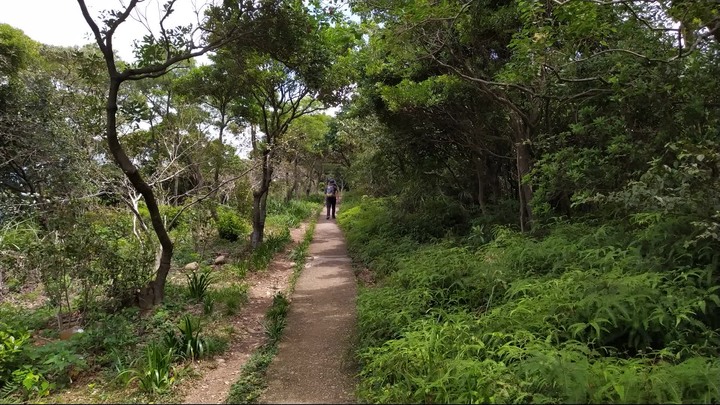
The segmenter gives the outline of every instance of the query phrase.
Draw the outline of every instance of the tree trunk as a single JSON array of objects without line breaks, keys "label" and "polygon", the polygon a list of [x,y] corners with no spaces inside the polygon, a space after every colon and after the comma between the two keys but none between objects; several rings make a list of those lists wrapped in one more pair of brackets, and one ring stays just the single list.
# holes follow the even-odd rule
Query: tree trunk
[{"label": "tree trunk", "polygon": [[106,109],[107,117],[107,123],[106,134],[110,151],[116,163],[120,167],[135,189],[143,196],[151,218],[151,223],[162,248],[155,279],[149,283],[146,287],[138,292],[138,303],[143,309],[161,303],[164,298],[164,289],[171,262],[173,250],[173,244],[165,228],[153,190],[143,179],[140,173],[125,152],[118,140],[116,114],[118,109],[117,102],[119,87],[122,82],[119,78],[111,77]]},{"label": "tree trunk", "polygon": [[294,197],[296,196],[299,182],[299,178],[298,157],[296,152],[293,162],[292,184],[288,189],[286,197],[286,201],[290,201]]},{"label": "tree trunk", "polygon": [[285,202],[289,202],[290,201],[292,196],[291,191],[290,173],[288,172],[286,167],[286,169],[284,174],[285,182],[284,188],[285,192],[285,199],[284,197]]},{"label": "tree trunk", "polygon": [[484,157],[478,157],[476,160],[476,172],[478,184],[478,190],[477,188],[478,198],[478,203],[480,207],[482,214],[486,214],[487,210],[486,202],[485,183],[485,161]]},{"label": "tree trunk", "polygon": [[253,213],[252,222],[253,230],[251,238],[251,245],[253,249],[257,248],[263,243],[264,237],[264,230],[266,215],[267,192],[254,193],[253,194]]},{"label": "tree trunk", "polygon": [[131,205],[131,209],[133,212],[133,234],[141,241],[142,239],[137,229],[137,225],[139,221],[139,223],[143,230],[143,231],[147,231],[147,227],[144,221],[139,212],[139,201],[142,195],[136,194],[130,194]]},{"label": "tree trunk", "polygon": [[305,180],[307,185],[305,190],[306,192],[306,196],[310,195],[313,189],[314,183],[314,179],[316,168],[315,169],[316,163],[316,159],[315,161],[314,159],[306,173],[306,180]]},{"label": "tree trunk", "polygon": [[267,198],[272,177],[273,168],[272,163],[272,151],[265,150],[262,156],[262,175],[258,189],[253,190],[253,205],[252,222],[253,230],[251,238],[251,245],[253,249],[257,248],[263,243],[264,237],[264,230],[266,215],[266,208]]},{"label": "tree trunk", "polygon": [[520,223],[522,232],[530,230],[533,221],[531,205],[533,195],[533,191],[530,185],[524,182],[523,179],[530,171],[532,166],[532,159],[530,149],[530,129],[528,125],[520,119],[517,118],[513,120],[515,133],[516,166],[518,177],[518,188],[520,207]]},{"label": "tree trunk", "polygon": [[213,175],[213,187],[212,191],[211,202],[209,206],[211,217],[216,221],[218,220],[217,209],[218,199],[217,197],[218,193],[220,168],[222,161],[223,146],[224,142],[223,138],[225,126],[225,114],[223,110],[221,113],[221,119],[219,127],[219,136],[218,134],[219,147],[215,159],[215,165]]}]

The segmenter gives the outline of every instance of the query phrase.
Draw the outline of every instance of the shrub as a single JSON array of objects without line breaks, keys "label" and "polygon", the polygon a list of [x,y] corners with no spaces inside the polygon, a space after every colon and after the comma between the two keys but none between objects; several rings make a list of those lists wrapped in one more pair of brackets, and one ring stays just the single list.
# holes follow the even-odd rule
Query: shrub
[{"label": "shrub", "polygon": [[82,354],[78,353],[76,337],[66,341],[63,340],[51,342],[38,347],[33,346],[26,349],[24,355],[29,364],[33,364],[34,369],[49,381],[57,385],[62,386],[66,385],[72,382],[72,377],[82,371],[88,368],[87,362]]},{"label": "shrub", "polygon": [[47,236],[43,243],[36,245],[29,257],[41,271],[42,280],[53,305],[71,307],[70,295],[79,290],[81,309],[88,309],[99,298],[103,304],[115,309],[132,304],[137,289],[145,285],[152,278],[156,241],[147,233],[140,233],[141,241],[131,233],[130,215],[125,212],[108,209],[99,209],[75,216],[69,213],[56,230]]},{"label": "shrub", "polygon": [[12,376],[13,371],[19,368],[21,364],[21,354],[24,348],[29,342],[30,335],[27,331],[14,329],[9,327],[4,323],[0,323],[0,389],[10,381]]},{"label": "shrub", "polygon": [[181,319],[176,329],[181,333],[176,333],[176,330],[167,330],[164,339],[165,346],[172,349],[174,353],[178,354],[184,358],[192,360],[198,359],[204,356],[207,344],[205,340],[201,335],[202,329],[199,320],[189,315],[184,315]]},{"label": "shrub", "polygon": [[361,352],[362,371],[360,384],[358,388],[360,399],[372,403],[496,403],[510,402],[514,399],[523,397],[523,390],[503,363],[487,358],[483,343],[477,339],[478,328],[474,326],[473,317],[465,312],[425,318],[412,324],[407,332],[397,339],[389,340],[384,344]]},{"label": "shrub", "polygon": [[213,277],[209,269],[205,268],[201,272],[193,271],[187,275],[188,292],[191,297],[199,302],[203,300],[209,287],[213,281]]},{"label": "shrub", "polygon": [[296,228],[304,220],[314,213],[317,208],[317,204],[311,201],[303,200],[291,200],[287,202],[280,200],[269,198],[267,206],[267,219],[266,223],[268,227],[284,229],[287,228]]},{"label": "shrub", "polygon": [[115,359],[114,353],[123,348],[133,348],[141,341],[137,331],[138,327],[137,322],[138,310],[135,306],[110,314],[102,312],[91,312],[87,314],[85,332],[72,336],[79,350],[87,354],[97,355],[96,359],[102,366],[112,363]]},{"label": "shrub", "polygon": [[0,285],[0,288],[7,287],[18,287],[24,284],[33,273],[32,268],[27,258],[28,250],[38,242],[38,232],[34,224],[28,221],[20,223],[11,223],[5,224],[0,229],[0,265],[5,286]]},{"label": "shrub", "polygon": [[310,202],[314,204],[320,204],[324,205],[325,201],[325,197],[324,194],[316,193],[312,193],[307,196],[303,197],[303,200],[306,201]]},{"label": "shrub", "polygon": [[720,291],[713,265],[707,265],[708,256],[687,256],[684,245],[672,240],[690,241],[681,235],[690,229],[677,221],[654,221],[629,226],[607,221],[603,226],[557,221],[528,235],[482,221],[464,237],[446,238],[441,242],[419,244],[415,236],[391,227],[393,218],[385,212],[387,201],[368,199],[341,212],[338,220],[346,233],[351,254],[385,276],[375,288],[361,288],[358,298],[359,358],[362,364],[359,398],[368,402],[427,403],[528,402],[615,403],[716,402],[720,396],[719,328],[716,314],[720,306]]},{"label": "shrub", "polygon": [[0,322],[0,399],[12,395],[19,395],[25,399],[46,396],[55,386],[70,383],[72,376],[87,368],[87,364],[84,358],[76,352],[74,341],[61,341],[51,342],[41,346],[29,346],[30,334],[25,330],[11,328]]},{"label": "shrub", "polygon": [[19,395],[23,399],[40,398],[50,394],[50,390],[54,388],[54,384],[47,381],[43,375],[38,372],[32,367],[26,365],[19,369],[13,371],[12,378],[0,391],[0,398],[5,398]]},{"label": "shrub", "polygon": [[250,233],[250,225],[245,221],[243,221],[237,213],[228,207],[219,206],[217,212],[217,222],[216,224],[219,236],[224,239],[231,241],[235,241],[241,238],[243,238]]}]

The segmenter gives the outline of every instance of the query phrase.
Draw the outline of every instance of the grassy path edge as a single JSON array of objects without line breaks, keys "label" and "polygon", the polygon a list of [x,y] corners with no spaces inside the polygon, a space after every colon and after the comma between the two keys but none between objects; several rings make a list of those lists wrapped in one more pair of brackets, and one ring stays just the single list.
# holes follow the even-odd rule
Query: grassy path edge
[{"label": "grassy path edge", "polygon": [[243,367],[237,381],[232,385],[225,403],[229,404],[244,403],[256,403],[266,385],[265,373],[277,352],[279,342],[282,336],[290,303],[288,297],[291,296],[297,281],[305,265],[308,249],[313,238],[318,215],[313,215],[302,242],[289,254],[294,261],[293,273],[291,277],[287,291],[276,294],[271,305],[266,314],[264,325],[268,340],[254,352]]}]

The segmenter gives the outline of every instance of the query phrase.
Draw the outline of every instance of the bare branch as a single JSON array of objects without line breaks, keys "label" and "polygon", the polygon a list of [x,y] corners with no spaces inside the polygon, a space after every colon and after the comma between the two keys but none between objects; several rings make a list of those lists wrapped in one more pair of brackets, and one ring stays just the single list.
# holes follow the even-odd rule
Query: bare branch
[{"label": "bare branch", "polygon": [[599,76],[583,78],[565,78],[561,77],[557,69],[547,64],[543,64],[543,66],[552,72],[559,81],[564,82],[575,83],[592,82],[599,81],[605,84],[610,84],[606,80]]},{"label": "bare branch", "polygon": [[[593,3],[599,5],[610,5],[625,4],[627,0],[585,0],[586,2]],[[560,6],[566,5],[567,4],[576,0],[550,0],[554,3]]]},{"label": "bare branch", "polygon": [[167,225],[168,228],[172,228],[176,221],[183,212],[187,209],[194,205],[199,203],[213,195],[213,193],[220,189],[223,186],[228,183],[236,180],[243,177],[253,170],[257,168],[261,163],[257,163],[239,175],[233,177],[221,182],[216,186],[210,189],[206,194],[183,206],[175,215]]}]

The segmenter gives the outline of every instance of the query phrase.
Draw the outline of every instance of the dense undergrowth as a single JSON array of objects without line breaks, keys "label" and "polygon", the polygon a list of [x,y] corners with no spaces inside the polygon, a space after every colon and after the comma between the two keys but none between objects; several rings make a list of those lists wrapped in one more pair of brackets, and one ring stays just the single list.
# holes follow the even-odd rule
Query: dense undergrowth
[{"label": "dense undergrowth", "polygon": [[[217,222],[211,221],[205,213],[188,210],[170,233],[177,244],[173,270],[166,286],[164,303],[146,314],[127,302],[126,289],[143,284],[152,273],[152,241],[140,242],[132,234],[132,216],[113,211],[96,210],[77,220],[87,226],[75,226],[54,240],[39,240],[33,224],[26,223],[4,229],[0,239],[0,249],[5,253],[3,265],[14,265],[15,271],[4,271],[10,288],[0,307],[0,400],[7,402],[38,401],[69,402],[59,390],[79,381],[87,388],[79,387],[86,402],[146,402],[152,400],[174,401],[172,386],[182,379],[193,375],[192,360],[222,354],[235,332],[226,322],[227,317],[235,315],[247,300],[245,277],[250,271],[264,271],[276,253],[290,242],[289,228],[297,226],[317,210],[317,203],[312,201],[273,202],[269,202],[266,242],[254,251],[248,248],[249,224],[230,208],[220,207]],[[38,267],[42,258],[55,260],[51,264],[64,265],[62,273]],[[223,266],[211,266],[219,251],[230,256]],[[173,207],[164,207],[166,218],[174,215]],[[190,262],[196,262],[196,270],[183,268]],[[99,283],[108,273],[114,274],[105,282]],[[20,265],[27,271],[18,271]]]},{"label": "dense undergrowth", "polygon": [[[481,217],[437,198],[411,204],[396,199],[345,198],[338,220],[346,235],[351,255],[376,274],[377,286],[362,288],[357,302],[360,344],[358,355],[362,366],[359,400],[380,403],[500,403],[514,402],[553,403],[715,403],[720,401],[720,297],[717,268],[719,253],[697,238],[681,220],[660,218],[626,223],[557,222],[537,230],[534,234],[524,234],[501,224],[502,213]],[[466,215],[465,228],[453,218]]]}]

